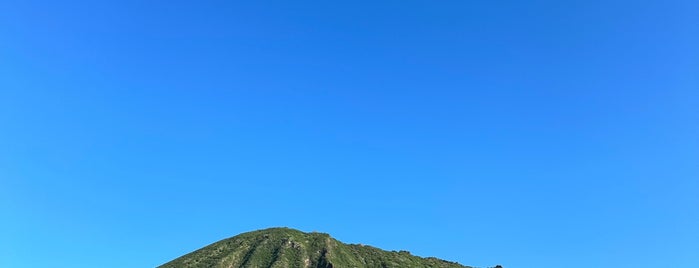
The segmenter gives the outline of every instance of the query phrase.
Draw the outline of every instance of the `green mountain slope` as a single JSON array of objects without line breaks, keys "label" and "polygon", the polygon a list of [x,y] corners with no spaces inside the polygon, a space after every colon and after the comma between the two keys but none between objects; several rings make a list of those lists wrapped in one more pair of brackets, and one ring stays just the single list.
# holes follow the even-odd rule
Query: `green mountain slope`
[{"label": "green mountain slope", "polygon": [[222,240],[183,256],[161,266],[161,268],[204,267],[218,267],[285,268],[305,267],[312,268],[385,268],[389,267],[402,268],[422,267],[447,268],[466,268],[462,265],[434,258],[423,258],[412,255],[406,251],[386,251],[369,246],[342,243],[323,233],[305,233],[297,230],[286,228],[273,228],[245,233],[234,237]]}]

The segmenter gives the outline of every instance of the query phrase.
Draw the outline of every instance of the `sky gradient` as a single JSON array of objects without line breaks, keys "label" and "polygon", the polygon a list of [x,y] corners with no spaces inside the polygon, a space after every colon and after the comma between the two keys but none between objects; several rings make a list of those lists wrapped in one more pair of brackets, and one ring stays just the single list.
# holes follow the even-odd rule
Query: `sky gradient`
[{"label": "sky gradient", "polygon": [[154,267],[210,243],[242,232],[277,226],[330,233],[339,240],[446,259],[479,267],[502,265],[507,268],[582,267],[699,267],[699,1],[12,1],[0,2],[0,267]]}]

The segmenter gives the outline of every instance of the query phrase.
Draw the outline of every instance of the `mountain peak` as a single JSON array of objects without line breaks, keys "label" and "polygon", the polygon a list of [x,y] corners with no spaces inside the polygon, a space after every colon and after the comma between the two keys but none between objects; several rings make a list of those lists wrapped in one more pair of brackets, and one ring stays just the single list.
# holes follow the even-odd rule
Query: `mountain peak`
[{"label": "mountain peak", "polygon": [[243,233],[233,237],[219,241],[160,266],[162,268],[201,267],[244,267],[267,268],[287,267],[312,268],[341,268],[348,267],[367,268],[374,267],[381,268],[394,267],[398,268],[421,267],[462,268],[467,267],[457,263],[446,261],[431,257],[425,258],[414,256],[406,251],[385,251],[374,247],[357,244],[345,244],[333,238],[329,234],[317,232],[306,233],[298,230],[284,227],[276,227]]}]

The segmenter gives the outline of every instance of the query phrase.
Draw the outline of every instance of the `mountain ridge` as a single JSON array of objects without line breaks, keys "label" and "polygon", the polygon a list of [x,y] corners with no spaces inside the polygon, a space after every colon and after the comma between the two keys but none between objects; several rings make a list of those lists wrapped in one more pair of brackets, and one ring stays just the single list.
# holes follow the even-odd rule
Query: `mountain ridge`
[{"label": "mountain ridge", "polygon": [[423,267],[446,268],[473,268],[461,264],[432,257],[425,258],[413,255],[406,251],[387,251],[374,247],[361,244],[345,244],[325,233],[313,232],[306,233],[298,230],[285,227],[274,227],[244,233],[215,242],[209,245],[184,255],[160,266],[157,268],[210,267],[222,267],[231,268],[235,267],[276,268],[343,268],[347,267],[366,268],[402,268]]}]

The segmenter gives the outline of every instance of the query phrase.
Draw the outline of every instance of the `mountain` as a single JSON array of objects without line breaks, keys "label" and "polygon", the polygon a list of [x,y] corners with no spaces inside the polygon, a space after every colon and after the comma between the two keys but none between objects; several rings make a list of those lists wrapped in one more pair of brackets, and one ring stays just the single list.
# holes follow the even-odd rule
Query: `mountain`
[{"label": "mountain", "polygon": [[159,268],[206,267],[222,267],[231,268],[235,267],[268,268],[346,268],[393,268],[433,267],[438,268],[470,268],[459,264],[431,257],[425,258],[414,256],[406,251],[385,251],[374,247],[358,244],[344,244],[324,233],[311,232],[307,233],[287,228],[271,228],[241,234],[230,238],[219,241],[164,264]]}]

